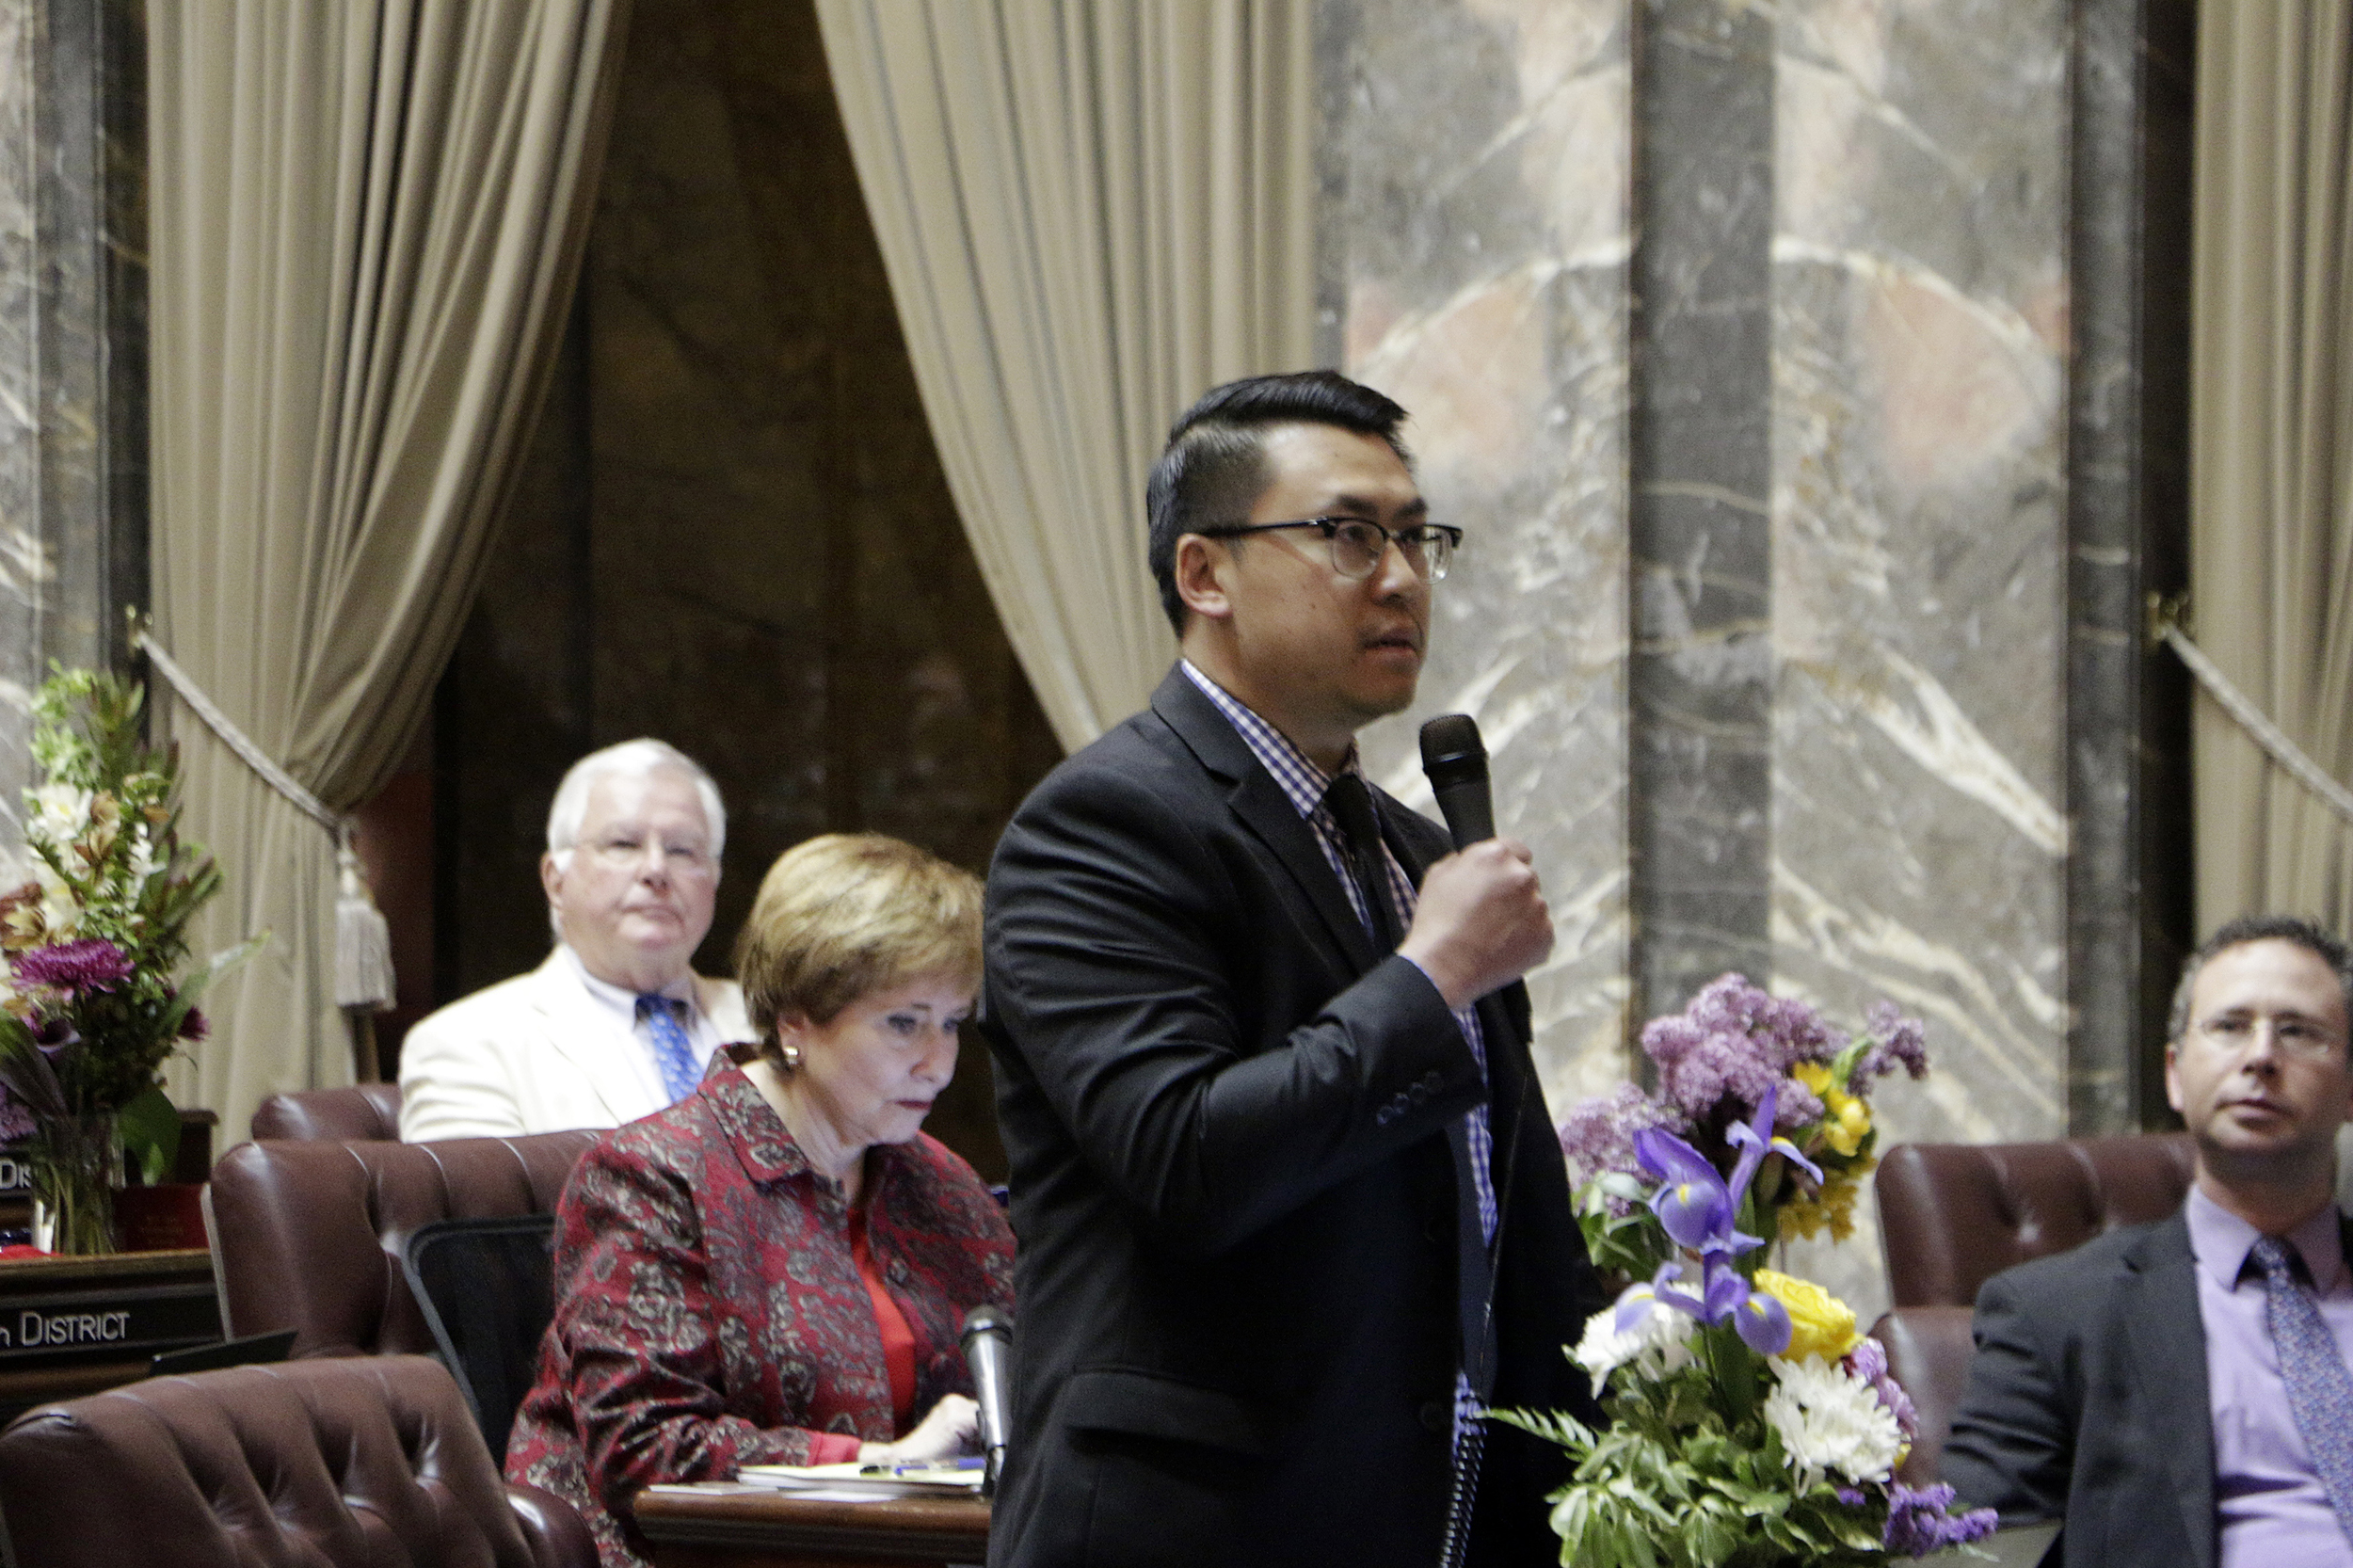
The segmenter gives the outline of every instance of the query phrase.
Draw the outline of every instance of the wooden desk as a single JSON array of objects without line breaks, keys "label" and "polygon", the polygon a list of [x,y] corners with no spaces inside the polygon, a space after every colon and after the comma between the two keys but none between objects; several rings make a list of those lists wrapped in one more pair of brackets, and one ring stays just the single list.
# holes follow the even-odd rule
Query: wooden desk
[{"label": "wooden desk", "polygon": [[36,1258],[0,1261],[0,1424],[38,1403],[102,1391],[145,1376],[150,1357],[157,1352],[211,1342],[222,1336],[209,1253],[196,1249],[79,1257]]},{"label": "wooden desk", "polygon": [[811,1500],[771,1489],[723,1484],[648,1488],[633,1504],[637,1523],[652,1545],[656,1568],[941,1568],[986,1561],[990,1507],[979,1497],[920,1497],[857,1502]]}]

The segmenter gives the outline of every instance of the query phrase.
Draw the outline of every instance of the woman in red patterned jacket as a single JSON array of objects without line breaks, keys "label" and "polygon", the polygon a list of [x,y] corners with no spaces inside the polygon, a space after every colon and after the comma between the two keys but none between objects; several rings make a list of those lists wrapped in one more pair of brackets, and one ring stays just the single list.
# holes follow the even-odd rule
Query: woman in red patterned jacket
[{"label": "woman in red patterned jacket", "polygon": [[998,1207],[967,1163],[919,1130],[932,1101],[949,1080],[980,978],[981,884],[906,843],[876,835],[828,835],[797,846],[771,867],[737,946],[737,968],[760,1046],[733,1048],[685,1100],[611,1133],[583,1159],[559,1203],[555,1245],[556,1311],[508,1447],[507,1475],[567,1497],[591,1524],[606,1568],[634,1568],[645,1560],[627,1499],[651,1482],[728,1479],[740,1464],[934,1458],[968,1445],[976,1416],[958,1340],[964,1314],[982,1303],[1010,1309],[1013,1237]]}]

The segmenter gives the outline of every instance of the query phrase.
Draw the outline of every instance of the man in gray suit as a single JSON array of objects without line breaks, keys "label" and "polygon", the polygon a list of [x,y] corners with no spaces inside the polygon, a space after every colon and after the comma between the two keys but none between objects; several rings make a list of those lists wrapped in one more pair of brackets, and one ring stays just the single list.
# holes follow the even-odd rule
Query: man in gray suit
[{"label": "man in gray suit", "polygon": [[2016,1267],[1987,1283],[1977,1303],[1977,1353],[1941,1471],[1968,1504],[1999,1508],[2006,1524],[2062,1519],[2057,1553],[2067,1564],[2183,1563],[2210,1568],[2353,1567],[2353,1287],[2345,1224],[2334,1202],[2336,1134],[2353,1108],[2346,1030],[2353,1012],[2353,964],[2344,944],[2306,921],[2272,917],[2233,920],[2192,956],[2175,1000],[2166,1062],[2169,1097],[2196,1141],[2196,1182],[2182,1212],[2155,1224],[2117,1230],[2070,1253]]}]

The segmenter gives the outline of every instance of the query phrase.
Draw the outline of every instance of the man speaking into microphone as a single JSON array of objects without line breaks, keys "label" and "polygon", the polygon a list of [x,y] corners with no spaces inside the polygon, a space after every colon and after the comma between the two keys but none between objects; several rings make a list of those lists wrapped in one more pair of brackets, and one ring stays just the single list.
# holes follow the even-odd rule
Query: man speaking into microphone
[{"label": "man speaking into microphone", "polygon": [[1432,595],[1460,535],[1429,518],[1398,433],[1405,411],[1370,388],[1323,371],[1239,381],[1212,390],[1178,421],[1147,482],[1148,557],[1183,654],[1144,711],[1062,764],[1025,803],[1000,844],[989,879],[983,1027],[996,1055],[1018,1248],[1013,1431],[991,1537],[995,1567],[1545,1561],[1557,1555],[1543,1497],[1566,1476],[1560,1450],[1474,1416],[1481,1405],[1565,1408],[1598,1420],[1583,1378],[1561,1352],[1603,1304],[1572,1213],[1563,1161],[1529,1062],[1522,975],[1550,951],[1550,921],[1525,846],[1493,838],[1450,854],[1446,833],[1369,785],[1355,755],[1356,730],[1412,703],[1430,632]]}]

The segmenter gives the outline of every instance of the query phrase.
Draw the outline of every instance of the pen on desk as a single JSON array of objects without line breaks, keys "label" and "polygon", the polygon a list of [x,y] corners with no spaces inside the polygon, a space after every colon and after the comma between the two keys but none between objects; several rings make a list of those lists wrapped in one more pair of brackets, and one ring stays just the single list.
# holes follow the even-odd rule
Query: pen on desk
[{"label": "pen on desk", "polygon": [[919,1461],[894,1465],[890,1473],[896,1476],[918,1474],[969,1471],[983,1468],[985,1462],[983,1456],[966,1456],[949,1460]]}]

